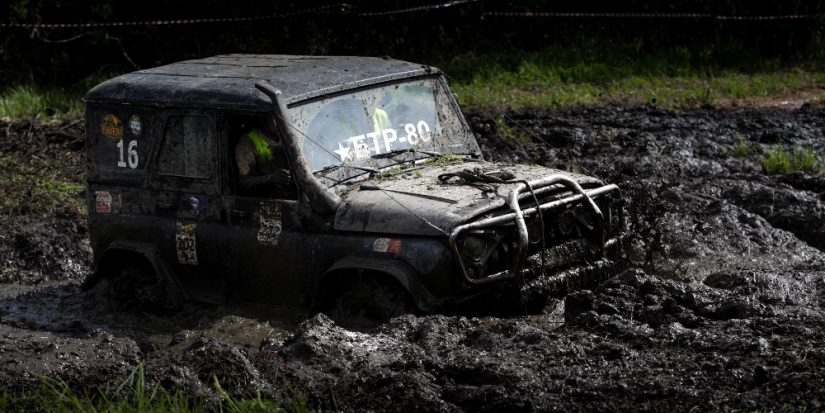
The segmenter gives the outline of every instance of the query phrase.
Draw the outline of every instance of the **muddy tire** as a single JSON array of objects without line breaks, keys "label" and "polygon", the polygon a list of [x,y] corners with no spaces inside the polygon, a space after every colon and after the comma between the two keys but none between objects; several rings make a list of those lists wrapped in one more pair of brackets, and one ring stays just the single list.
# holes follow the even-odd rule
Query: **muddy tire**
[{"label": "muddy tire", "polygon": [[160,314],[170,314],[178,308],[169,297],[165,287],[152,267],[147,263],[127,265],[102,279],[91,289],[91,295],[96,308],[100,310],[126,311],[130,312]]},{"label": "muddy tire", "polygon": [[352,330],[365,332],[373,331],[382,324],[386,323],[392,318],[415,312],[416,308],[412,297],[396,280],[385,277],[361,274],[345,278],[336,283],[334,287],[327,290],[326,297],[319,310],[331,318],[337,325]]}]

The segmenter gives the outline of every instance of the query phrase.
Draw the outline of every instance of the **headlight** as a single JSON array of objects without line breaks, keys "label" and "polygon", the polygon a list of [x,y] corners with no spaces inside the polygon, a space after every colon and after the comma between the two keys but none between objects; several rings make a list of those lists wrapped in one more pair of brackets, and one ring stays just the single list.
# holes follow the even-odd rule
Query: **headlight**
[{"label": "headlight", "polygon": [[576,213],[572,210],[566,210],[560,215],[559,220],[559,231],[564,235],[571,233],[575,227]]},{"label": "headlight", "polygon": [[479,261],[483,257],[486,252],[486,241],[482,239],[473,236],[469,236],[463,240],[463,248],[465,256],[469,259],[473,261]]},{"label": "headlight", "polygon": [[592,212],[590,210],[586,209],[585,208],[583,215],[584,215],[584,219],[586,223],[592,226],[595,224],[594,216]]}]

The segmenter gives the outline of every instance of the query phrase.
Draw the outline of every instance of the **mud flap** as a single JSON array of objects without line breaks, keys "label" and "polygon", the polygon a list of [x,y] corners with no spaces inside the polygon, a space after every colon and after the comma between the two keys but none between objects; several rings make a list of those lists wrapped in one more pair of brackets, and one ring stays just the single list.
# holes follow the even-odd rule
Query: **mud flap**
[{"label": "mud flap", "polygon": [[83,290],[91,289],[104,275],[100,274],[101,268],[105,269],[109,260],[115,258],[113,256],[120,252],[130,252],[138,254],[148,261],[163,284],[169,298],[176,307],[182,306],[189,298],[166,261],[162,257],[159,249],[153,244],[149,243],[125,241],[114,241],[109,245],[93,268],[93,276],[83,284]]},{"label": "mud flap", "polygon": [[418,309],[425,312],[429,312],[435,309],[442,301],[435,298],[424,286],[420,281],[414,270],[408,265],[400,261],[353,257],[347,257],[338,261],[326,271],[319,282],[319,286],[323,285],[333,277],[335,277],[335,273],[344,270],[367,270],[374,271],[386,274],[392,277],[400,283],[412,296]]}]

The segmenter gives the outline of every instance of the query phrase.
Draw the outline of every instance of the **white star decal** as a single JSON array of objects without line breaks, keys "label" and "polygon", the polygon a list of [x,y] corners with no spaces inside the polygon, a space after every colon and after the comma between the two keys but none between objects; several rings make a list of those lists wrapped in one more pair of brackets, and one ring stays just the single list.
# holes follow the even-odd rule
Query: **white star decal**
[{"label": "white star decal", "polygon": [[336,153],[341,157],[341,161],[344,162],[351,148],[349,147],[345,147],[339,142],[338,141],[339,150],[332,151]]}]

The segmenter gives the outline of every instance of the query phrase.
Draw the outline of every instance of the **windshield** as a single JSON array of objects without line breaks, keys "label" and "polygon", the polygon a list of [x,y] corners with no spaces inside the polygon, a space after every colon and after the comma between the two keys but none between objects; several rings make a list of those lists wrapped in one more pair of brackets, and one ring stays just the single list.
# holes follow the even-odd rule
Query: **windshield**
[{"label": "windshield", "polygon": [[410,149],[444,153],[469,154],[478,152],[476,142],[459,118],[442,83],[436,79],[420,79],[343,94],[290,109],[295,125],[304,135],[302,148],[309,167],[314,172],[338,164],[384,166],[375,156]]}]

